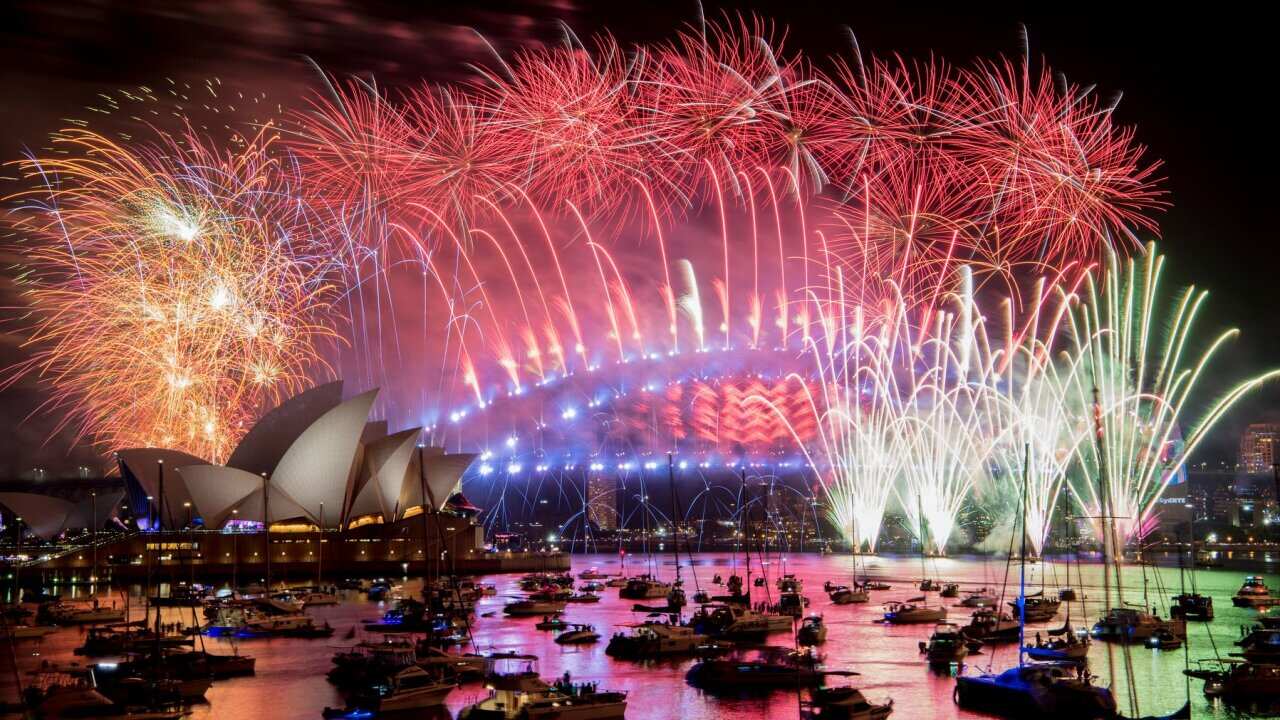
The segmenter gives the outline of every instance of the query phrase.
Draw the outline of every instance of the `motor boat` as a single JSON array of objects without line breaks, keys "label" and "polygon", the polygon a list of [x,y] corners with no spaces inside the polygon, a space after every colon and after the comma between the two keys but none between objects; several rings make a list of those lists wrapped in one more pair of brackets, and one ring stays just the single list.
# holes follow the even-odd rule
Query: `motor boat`
[{"label": "motor boat", "polygon": [[942,585],[936,581],[926,578],[921,581],[918,586],[918,590],[924,592],[930,592],[939,591],[942,589]]},{"label": "motor boat", "polygon": [[163,649],[167,649],[193,645],[193,639],[185,634],[163,634],[158,639],[154,632],[140,623],[122,623],[90,628],[86,633],[84,643],[73,650],[76,655],[93,657],[124,654],[125,653],[152,650],[158,645]]},{"label": "motor boat", "polygon": [[12,640],[41,639],[57,630],[56,626],[48,625],[6,625],[4,631],[6,637]]},{"label": "motor boat", "polygon": [[1054,618],[1060,610],[1061,602],[1058,598],[1046,598],[1042,596],[1028,596],[1023,598],[1024,608],[1020,609],[1017,600],[1007,603],[1014,613],[1024,615],[1026,623],[1034,623],[1045,622]]},{"label": "motor boat", "polygon": [[1129,643],[1144,643],[1161,629],[1167,630],[1179,638],[1186,638],[1186,621],[1179,619],[1163,620],[1153,614],[1134,608],[1121,607],[1112,609],[1093,626],[1091,633],[1093,638],[1106,641]]},{"label": "motor boat", "polygon": [[1071,587],[1064,587],[1059,589],[1058,594],[1058,599],[1063,602],[1073,602],[1077,600],[1078,596],[1077,591]]},{"label": "motor boat", "polygon": [[959,586],[955,583],[945,583],[940,592],[940,597],[949,598],[955,598],[959,596]]},{"label": "motor boat", "polygon": [[516,617],[526,616],[551,615],[562,613],[566,605],[564,601],[519,600],[506,604],[503,609],[504,614]]},{"label": "motor boat", "polygon": [[554,683],[547,683],[536,672],[536,655],[509,655],[494,660],[485,675],[485,685],[489,692],[488,697],[462,709],[458,720],[621,720],[625,715],[627,700],[625,692],[600,691],[595,683],[571,683],[568,675]]},{"label": "motor boat", "polygon": [[783,592],[780,595],[777,603],[773,605],[772,610],[778,614],[796,618],[801,617],[809,603],[807,598],[795,592]]},{"label": "motor boat", "polygon": [[972,614],[970,622],[961,629],[966,637],[988,644],[994,644],[1019,641],[1021,634],[1021,626],[1018,620],[1014,619],[1008,613],[1000,612],[993,609],[979,609]]},{"label": "motor boat", "polygon": [[610,640],[604,652],[611,657],[634,660],[666,656],[673,656],[693,654],[708,644],[709,636],[694,631],[692,627],[665,623],[651,622],[630,626],[630,633],[615,633]]},{"label": "motor boat", "polygon": [[769,613],[761,613],[735,604],[714,604],[701,607],[690,619],[690,625],[696,632],[716,638],[735,639],[758,639],[772,632],[790,632],[793,621],[791,617]]},{"label": "motor boat", "polygon": [[1280,629],[1280,607],[1272,606],[1272,607],[1263,609],[1259,611],[1257,618],[1260,623],[1264,628],[1273,629]]},{"label": "motor boat", "polygon": [[1215,661],[1200,661],[1195,669],[1183,670],[1186,675],[1204,680],[1204,694],[1211,698],[1220,698],[1230,705],[1247,708],[1258,706],[1265,708],[1273,707],[1280,699],[1280,665],[1255,663],[1235,658],[1226,658]]},{"label": "motor boat", "polygon": [[1028,642],[1023,648],[1023,652],[1033,660],[1048,662],[1060,661],[1065,662],[1074,662],[1086,660],[1091,643],[1089,635],[1072,627],[1069,615],[1067,621],[1062,627],[1046,630],[1047,637],[1043,637],[1040,631],[1035,631],[1034,642]]},{"label": "motor boat", "polygon": [[578,587],[579,592],[586,592],[597,593],[602,591],[606,588],[603,583],[596,581],[590,581],[582,584]]},{"label": "motor boat", "polygon": [[396,713],[440,706],[456,684],[442,679],[416,666],[410,666],[373,684],[353,695],[351,707],[340,711],[325,707],[324,717],[350,717],[362,710],[372,713]]},{"label": "motor boat", "polygon": [[333,665],[328,674],[329,681],[340,687],[359,687],[414,665],[418,659],[416,644],[402,637],[384,637],[383,641],[363,641],[348,649],[335,653],[332,659]]},{"label": "motor boat", "polygon": [[149,598],[150,605],[157,607],[199,607],[210,593],[210,589],[205,585],[180,583],[171,587],[168,595],[156,595]]},{"label": "motor boat", "polygon": [[862,582],[860,583],[863,589],[870,591],[882,591],[891,589],[891,585],[885,582],[872,580],[869,578],[864,578]]},{"label": "motor boat", "polygon": [[808,701],[801,701],[801,717],[807,720],[820,718],[824,720],[883,720],[889,717],[893,710],[892,700],[884,704],[871,704],[860,691],[851,687],[819,687],[811,690]]},{"label": "motor boat", "polygon": [[1262,576],[1248,576],[1241,587],[1233,597],[1233,605],[1237,607],[1250,607],[1259,608],[1280,604],[1280,599],[1272,596]]},{"label": "motor boat", "polygon": [[1261,628],[1256,628],[1234,643],[1242,649],[1241,656],[1248,661],[1256,663],[1280,664],[1280,630]]},{"label": "motor boat", "polygon": [[572,644],[591,644],[599,641],[600,635],[592,625],[584,624],[573,624],[564,632],[557,636],[554,640],[557,644],[565,645]]},{"label": "motor boat", "polygon": [[797,631],[796,638],[797,646],[814,646],[823,644],[827,636],[827,628],[821,616],[813,615],[805,618]]},{"label": "motor boat", "polygon": [[600,572],[597,567],[594,566],[579,573],[578,578],[582,580],[605,580],[609,578],[607,574]]},{"label": "motor boat", "polygon": [[566,598],[564,598],[565,602],[572,603],[596,603],[600,602],[601,598],[600,596],[592,593],[579,593],[577,594],[573,594]]},{"label": "motor boat", "polygon": [[1143,644],[1149,649],[1172,650],[1182,647],[1182,640],[1169,630],[1162,628],[1155,631]]},{"label": "motor boat", "polygon": [[437,648],[432,647],[424,648],[420,646],[416,647],[417,665],[444,678],[461,681],[465,680],[480,679],[483,675],[486,662],[485,656],[473,653],[453,653]]},{"label": "motor boat", "polygon": [[110,606],[102,606],[95,600],[89,605],[81,605],[61,602],[47,603],[40,606],[36,615],[38,622],[59,625],[117,623],[125,621],[125,612],[122,607]]},{"label": "motor boat", "polygon": [[919,601],[908,601],[906,602],[892,602],[886,605],[883,617],[885,622],[892,624],[910,624],[933,623],[945,620],[947,613],[945,606],[929,606]]},{"label": "motor boat", "polygon": [[921,653],[926,655],[928,662],[932,665],[945,665],[962,662],[968,654],[966,641],[958,626],[952,623],[940,623],[935,626],[934,631],[927,642],[922,641],[919,645]]},{"label": "motor boat", "polygon": [[657,580],[646,574],[638,577],[629,579],[619,593],[620,598],[625,599],[642,600],[660,598],[666,598],[671,591],[671,585]]},{"label": "motor boat", "polygon": [[230,606],[222,609],[214,619],[205,628],[205,634],[212,637],[229,636],[244,638],[275,637],[330,637],[333,633],[333,628],[327,624],[317,625],[312,617],[305,614],[274,614],[249,606]]},{"label": "motor boat", "polygon": [[1212,621],[1214,617],[1213,600],[1211,596],[1194,593],[1183,593],[1172,597],[1173,603],[1170,608],[1171,617],[1194,621]]},{"label": "motor boat", "polygon": [[998,605],[998,600],[986,587],[978,590],[967,593],[965,597],[958,603],[961,607],[972,608],[989,608]]},{"label": "motor boat", "polygon": [[776,586],[779,591],[783,593],[801,593],[803,589],[803,581],[798,578],[793,574],[786,574],[776,580]]},{"label": "motor boat", "polygon": [[184,714],[179,700],[174,696],[167,702],[156,696],[143,705],[130,707],[114,702],[99,690],[93,672],[84,668],[68,669],[46,665],[31,673],[32,677],[26,684],[22,699],[25,705],[33,709],[36,717],[47,718],[112,718],[116,720],[174,720]]},{"label": "motor boat", "polygon": [[865,603],[869,601],[869,594],[865,589],[860,586],[853,587],[839,586],[835,586],[829,593],[829,597],[832,602],[837,605],[843,605],[859,603]]},{"label": "motor boat", "polygon": [[542,620],[535,624],[536,630],[562,630],[568,627],[569,623],[562,618],[559,614],[551,616],[544,616]]},{"label": "motor boat", "polygon": [[627,578],[620,576],[614,576],[605,581],[606,587],[615,588],[624,588],[629,581]]},{"label": "motor boat", "polygon": [[710,691],[767,691],[779,688],[793,688],[804,685],[817,686],[829,675],[849,675],[853,673],[823,670],[819,662],[819,658],[810,652],[800,652],[785,648],[764,647],[758,650],[755,657],[740,658],[708,659],[695,663],[686,674],[686,682],[691,686]]},{"label": "motor boat", "polygon": [[957,677],[953,699],[962,708],[1020,720],[1033,717],[1048,720],[1096,720],[1116,718],[1117,714],[1116,702],[1109,689],[1092,685],[1087,677],[1078,674],[1075,665],[1055,664],[1027,664],[1008,669],[998,674],[962,675]]}]

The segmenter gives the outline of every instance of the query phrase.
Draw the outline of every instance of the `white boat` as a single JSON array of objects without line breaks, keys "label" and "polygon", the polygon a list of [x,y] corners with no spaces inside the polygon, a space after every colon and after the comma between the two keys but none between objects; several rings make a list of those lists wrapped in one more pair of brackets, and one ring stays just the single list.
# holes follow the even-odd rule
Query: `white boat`
[{"label": "white boat", "polygon": [[1110,609],[1093,627],[1091,633],[1095,639],[1128,643],[1144,643],[1161,631],[1168,631],[1179,638],[1186,639],[1186,621],[1182,619],[1164,620],[1152,614],[1135,608],[1122,607]]},{"label": "white boat", "polygon": [[838,586],[830,591],[829,597],[832,602],[837,605],[841,605],[861,603],[865,603],[869,601],[869,593],[864,589],[860,587],[853,588],[844,586]]},{"label": "white boat", "polygon": [[551,615],[563,612],[566,604],[564,601],[540,600],[520,600],[509,603],[504,606],[503,612],[508,615],[515,616],[536,616]]},{"label": "white boat", "polygon": [[960,606],[968,608],[984,608],[995,607],[998,603],[998,599],[985,588],[979,590],[970,592],[958,603]]},{"label": "white boat", "polygon": [[55,626],[43,625],[29,626],[31,625],[11,625],[6,628],[6,634],[11,638],[15,640],[34,639],[40,639],[58,630]]},{"label": "white boat", "polygon": [[1248,576],[1242,586],[1233,597],[1233,604],[1237,607],[1250,607],[1259,608],[1280,604],[1280,598],[1273,597],[1263,578],[1259,576]]},{"label": "white boat", "polygon": [[269,614],[249,606],[231,606],[220,608],[206,628],[206,633],[211,636],[235,635],[242,637],[257,637],[281,635],[317,635],[332,634],[332,628],[316,626],[313,618],[302,613],[278,614]]},{"label": "white boat", "polygon": [[339,604],[340,600],[338,596],[332,593],[317,591],[302,594],[299,598],[303,607],[322,606],[330,606]]},{"label": "white boat", "polygon": [[617,588],[621,588],[626,586],[628,582],[627,578],[620,576],[615,576],[609,578],[605,583],[606,587]]},{"label": "white boat", "polygon": [[592,625],[580,624],[574,624],[566,631],[557,636],[554,641],[558,644],[564,645],[569,644],[591,644],[596,642],[600,639],[600,635]]},{"label": "white boat", "polygon": [[665,623],[650,622],[631,626],[631,633],[616,633],[611,639],[606,649],[606,655],[627,659],[641,659],[661,656],[690,654],[708,643],[709,636],[695,632],[693,628]]},{"label": "white boat", "polygon": [[836,720],[885,720],[892,712],[892,699],[885,704],[874,704],[869,702],[859,690],[849,687],[840,687],[828,688],[824,687],[811,691],[811,699],[806,703],[802,703],[802,717]]},{"label": "white boat", "polygon": [[601,691],[592,683],[576,684],[558,681],[553,685],[542,680],[536,672],[536,656],[510,656],[495,661],[493,667],[486,673],[485,686],[490,690],[487,698],[464,708],[459,715],[459,720],[620,720],[625,717],[627,701],[625,693]]},{"label": "white boat", "polygon": [[629,579],[621,589],[619,594],[619,598],[638,600],[662,598],[666,598],[672,589],[670,584],[659,581],[649,576],[646,575]]},{"label": "white boat", "polygon": [[82,624],[122,622],[125,618],[124,609],[113,606],[99,606],[96,601],[91,605],[76,605],[60,602],[40,606],[37,616],[38,619],[56,624]]},{"label": "white boat", "polygon": [[712,637],[741,638],[764,635],[775,632],[790,632],[793,621],[792,617],[768,613],[758,613],[751,609],[733,604],[706,605],[698,610],[690,620],[690,625],[698,632]]},{"label": "white boat", "polygon": [[376,710],[381,713],[403,711],[440,706],[456,685],[452,682],[442,681],[418,666],[410,666],[393,675],[386,683],[375,685],[372,689],[376,697]]},{"label": "white boat", "polygon": [[893,624],[904,624],[935,623],[945,620],[947,613],[946,606],[929,606],[925,604],[916,604],[912,602],[894,602],[888,604],[884,613],[884,621]]},{"label": "white boat", "polygon": [[592,567],[580,573],[578,577],[583,580],[603,580],[609,577],[607,574],[601,573],[596,567]]}]

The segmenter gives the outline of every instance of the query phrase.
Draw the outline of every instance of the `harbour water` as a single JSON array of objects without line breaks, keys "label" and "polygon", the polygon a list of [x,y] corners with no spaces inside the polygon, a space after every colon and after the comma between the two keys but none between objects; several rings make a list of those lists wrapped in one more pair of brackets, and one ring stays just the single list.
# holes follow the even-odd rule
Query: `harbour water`
[{"label": "harbour water", "polygon": [[[861,673],[850,680],[874,703],[892,697],[896,718],[975,718],[984,716],[962,711],[953,704],[954,673],[929,670],[917,646],[931,634],[932,624],[896,626],[877,623],[885,602],[916,597],[922,572],[939,581],[959,583],[962,591],[986,586],[1012,601],[1018,593],[1018,567],[1003,560],[965,557],[929,559],[922,571],[920,558],[879,556],[864,558],[870,576],[887,580],[893,589],[873,592],[870,604],[836,606],[821,591],[824,581],[848,582],[852,568],[848,556],[795,555],[771,560],[767,590],[776,596],[773,580],[785,571],[802,578],[811,613],[823,615],[830,632],[822,649],[828,668]],[[644,616],[631,612],[633,601],[618,599],[617,590],[607,587],[599,604],[569,604],[565,617],[569,622],[593,624],[604,637],[595,645],[564,647],[554,644],[554,633],[535,630],[536,618],[505,618],[502,605],[520,595],[518,575],[496,575],[483,580],[497,586],[497,595],[481,599],[472,630],[478,651],[516,651],[538,655],[544,678],[570,674],[575,681],[595,681],[603,688],[629,692],[628,719],[649,720],[677,717],[688,720],[734,717],[794,718],[799,714],[795,691],[731,697],[712,696],[686,685],[684,675],[693,660],[639,663],[612,660],[604,654],[608,636]],[[362,621],[380,617],[390,603],[369,602],[362,594],[347,590],[342,604],[307,611],[337,628],[332,639],[276,639],[238,640],[238,651],[257,657],[256,676],[218,681],[207,694],[208,704],[194,706],[193,718],[318,718],[325,706],[341,706],[341,698],[325,678],[333,653],[364,638],[378,638],[361,630]],[[1090,667],[1103,683],[1111,685],[1126,715],[1166,714],[1178,709],[1189,694],[1195,717],[1232,718],[1248,716],[1205,700],[1199,680],[1187,681],[1182,671],[1188,660],[1226,656],[1255,611],[1232,607],[1231,598],[1245,576],[1273,567],[1199,569],[1194,576],[1198,591],[1212,595],[1217,616],[1212,624],[1189,622],[1190,641],[1184,649],[1163,651],[1134,646],[1127,649],[1095,642],[1090,652]],[[1026,565],[1027,591],[1055,595],[1060,587],[1073,586],[1085,601],[1069,603],[1071,624],[1090,627],[1102,611],[1102,566],[1048,561]],[[1162,617],[1184,580],[1176,566],[1124,568],[1125,600],[1135,606],[1154,606]],[[83,630],[68,627],[40,641],[19,641],[14,653],[20,670],[30,670],[43,661],[84,661],[71,651],[83,641]],[[703,554],[681,569],[690,598],[699,587],[718,592],[709,582],[717,573],[727,578],[734,570],[734,559],[728,554]],[[1005,668],[1017,662],[1016,646],[1003,645],[968,658],[966,672]],[[439,714],[413,717],[447,717],[485,694],[480,682],[456,688]],[[621,571],[618,555],[574,556],[573,574],[593,566],[610,575]],[[1,659],[0,687],[6,700],[16,699],[10,653]],[[947,619],[964,625],[972,612],[949,599]],[[1027,627],[1027,635],[1064,624],[1068,603],[1053,621]],[[191,609],[164,609],[166,620],[191,622]],[[669,556],[650,565],[665,580],[674,575]],[[142,615],[141,587],[133,586],[130,603],[134,619]],[[202,642],[212,651],[230,652],[231,640],[207,638]],[[1127,707],[1129,677],[1137,689],[1138,708]],[[416,595],[421,583],[402,578],[405,595]],[[643,571],[644,560],[632,557],[626,569],[633,574]],[[98,596],[105,602],[124,603],[120,590]],[[770,635],[769,644],[792,645],[792,637]],[[1276,589],[1280,576],[1264,572],[1269,585]],[[753,587],[756,600],[766,588]],[[345,638],[353,627],[357,638]]]}]

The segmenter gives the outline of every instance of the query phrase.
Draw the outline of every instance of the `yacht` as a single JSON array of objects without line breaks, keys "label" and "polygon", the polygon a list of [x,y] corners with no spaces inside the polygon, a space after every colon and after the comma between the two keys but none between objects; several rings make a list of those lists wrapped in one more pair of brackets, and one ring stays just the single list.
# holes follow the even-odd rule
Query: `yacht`
[{"label": "yacht", "polygon": [[662,656],[683,655],[692,654],[708,643],[709,637],[694,631],[692,627],[663,623],[646,623],[632,626],[630,633],[615,633],[606,647],[606,654],[612,657],[627,659],[644,659]]},{"label": "yacht", "polygon": [[793,620],[791,617],[769,613],[759,613],[748,608],[732,604],[706,605],[693,614],[689,624],[696,632],[718,638],[736,639],[759,638],[773,632],[790,632]]},{"label": "yacht", "polygon": [[601,599],[600,595],[587,592],[573,594],[563,599],[567,602],[572,603],[598,603]]},{"label": "yacht", "polygon": [[661,598],[666,598],[671,591],[671,585],[657,580],[646,574],[638,577],[629,579],[619,592],[619,597],[623,599],[643,600]]},{"label": "yacht", "polygon": [[869,594],[866,589],[859,586],[852,587],[840,586],[835,586],[829,593],[829,597],[832,602],[837,605],[842,605],[860,603],[865,603],[869,601]]},{"label": "yacht", "polygon": [[625,692],[600,691],[594,683],[575,684],[568,681],[568,677],[550,684],[540,678],[536,670],[536,656],[524,655],[513,655],[494,660],[486,673],[485,684],[489,691],[488,697],[462,709],[458,720],[621,720],[625,715],[627,702]]},{"label": "yacht", "polygon": [[360,687],[375,679],[387,676],[414,665],[418,660],[415,644],[402,637],[386,637],[381,641],[363,641],[348,649],[335,653],[332,659],[333,667],[328,674],[328,679],[340,687]]},{"label": "yacht", "polygon": [[40,606],[37,612],[37,621],[60,625],[75,624],[115,623],[125,621],[125,613],[123,608],[112,606],[100,606],[96,600],[90,605],[79,605],[61,602],[49,603]]},{"label": "yacht", "polygon": [[1167,630],[1179,638],[1186,638],[1186,621],[1179,619],[1163,620],[1153,614],[1134,608],[1121,607],[1112,609],[1092,627],[1091,635],[1096,639],[1116,642],[1137,643],[1144,643],[1160,630]]},{"label": "yacht", "polygon": [[1172,597],[1173,604],[1170,608],[1171,617],[1194,621],[1212,621],[1214,617],[1213,600],[1211,596],[1194,593],[1183,593]]},{"label": "yacht", "polygon": [[821,668],[818,657],[809,652],[799,652],[784,648],[765,647],[761,649],[754,658],[742,658],[708,659],[695,663],[686,674],[686,682],[691,686],[710,691],[740,690],[765,691],[780,688],[793,688],[804,685],[818,686],[827,675],[846,675],[851,673],[826,671]]},{"label": "yacht", "polygon": [[553,601],[547,600],[543,601],[535,600],[520,600],[509,603],[504,606],[503,613],[512,616],[544,616],[558,614],[564,611],[566,603],[559,600]]},{"label": "yacht", "polygon": [[954,695],[956,703],[962,708],[988,713],[1007,718],[1041,718],[1045,720],[1085,720],[1117,717],[1117,704],[1109,689],[1092,685],[1087,678],[1079,678],[1074,666],[1059,664],[1028,664],[1012,668],[998,674],[964,675],[957,677]]},{"label": "yacht", "polygon": [[32,676],[23,694],[25,703],[35,711],[35,716],[43,718],[112,718],[116,720],[166,720],[180,718],[184,714],[178,702],[163,704],[153,700],[144,708],[131,708],[115,703],[98,690],[92,671],[83,668],[65,669],[54,666],[48,666],[32,672]]},{"label": "yacht", "polygon": [[1233,598],[1233,605],[1237,607],[1252,607],[1259,608],[1280,604],[1280,598],[1273,597],[1265,583],[1264,578],[1260,576],[1248,576]]},{"label": "yacht", "polygon": [[1091,643],[1087,634],[1077,633],[1070,626],[1066,626],[1061,634],[1056,630],[1050,630],[1048,638],[1042,639],[1037,632],[1035,642],[1024,646],[1023,651],[1027,656],[1034,660],[1046,662],[1059,661],[1081,661],[1087,658]]},{"label": "yacht", "polygon": [[327,623],[321,626],[316,624],[313,618],[304,614],[274,614],[247,606],[231,606],[220,609],[215,618],[209,622],[205,629],[206,634],[213,637],[224,636],[234,636],[243,638],[280,636],[301,637],[327,637],[332,635],[333,629]]},{"label": "yacht", "polygon": [[1025,608],[1020,611],[1016,600],[1008,603],[1014,613],[1025,614],[1025,620],[1029,623],[1045,622],[1055,617],[1059,611],[1062,602],[1057,598],[1048,598],[1041,596],[1029,596],[1024,599]]},{"label": "yacht", "polygon": [[377,713],[394,713],[440,706],[457,684],[442,680],[417,666],[410,666],[373,684],[353,696],[352,708],[342,710],[325,708],[324,717],[350,717],[362,711]]},{"label": "yacht", "polygon": [[1206,667],[1203,660],[1195,670],[1184,670],[1184,674],[1204,680],[1204,694],[1211,698],[1219,698],[1232,705],[1249,707],[1255,705],[1272,708],[1280,699],[1280,665],[1262,664],[1233,658],[1217,660],[1213,667]]},{"label": "yacht", "polygon": [[821,616],[813,615],[804,619],[797,633],[796,638],[797,645],[802,646],[814,646],[823,644],[827,636],[827,628]]},{"label": "yacht", "polygon": [[906,602],[892,602],[885,605],[884,621],[891,624],[906,624],[935,623],[946,619],[947,611],[944,606],[929,606],[922,603],[917,605],[915,600]]},{"label": "yacht", "polygon": [[997,599],[986,587],[979,590],[970,592],[958,603],[961,607],[971,608],[988,608],[996,606],[999,603]]},{"label": "yacht", "polygon": [[963,661],[968,653],[966,641],[958,626],[952,623],[938,623],[928,642],[921,641],[919,645],[921,653],[926,655],[928,662],[932,665],[947,665]]},{"label": "yacht", "polygon": [[1280,664],[1280,630],[1261,628],[1257,628],[1234,643],[1243,649],[1240,654],[1245,660],[1255,663]]},{"label": "yacht", "polygon": [[557,636],[554,641],[558,644],[564,645],[575,644],[591,644],[599,641],[600,635],[592,625],[584,624],[574,624],[569,627],[569,629]]},{"label": "yacht", "polygon": [[801,717],[806,719],[839,720],[885,720],[892,712],[892,700],[884,704],[871,704],[860,691],[851,687],[819,687],[810,691],[810,700],[801,702]]},{"label": "yacht", "polygon": [[579,573],[578,578],[582,580],[605,580],[609,578],[607,574],[600,572],[597,567],[594,566]]},{"label": "yacht", "polygon": [[472,653],[450,653],[435,647],[425,648],[418,647],[416,653],[418,666],[447,678],[461,680],[478,679],[483,676],[486,660],[484,656]]},{"label": "yacht", "polygon": [[783,593],[792,592],[797,593],[801,593],[803,588],[803,581],[799,579],[793,574],[786,574],[776,580],[776,586],[779,591]]},{"label": "yacht", "polygon": [[981,609],[972,613],[970,623],[962,628],[962,632],[969,638],[991,644],[1018,641],[1021,633],[1019,621],[1013,618],[1007,613],[999,612],[994,609]]},{"label": "yacht", "polygon": [[1280,607],[1272,606],[1272,607],[1260,610],[1256,617],[1263,627],[1271,629],[1280,629]]},{"label": "yacht", "polygon": [[959,586],[955,583],[945,583],[940,593],[940,597],[949,598],[955,598],[959,596]]}]

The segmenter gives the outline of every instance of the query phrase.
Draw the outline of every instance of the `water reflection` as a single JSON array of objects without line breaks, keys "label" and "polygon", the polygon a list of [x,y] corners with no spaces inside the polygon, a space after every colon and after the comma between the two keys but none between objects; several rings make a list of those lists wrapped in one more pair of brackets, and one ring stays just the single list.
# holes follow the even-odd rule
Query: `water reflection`
[{"label": "water reflection", "polygon": [[[554,643],[555,632],[534,630],[538,618],[506,618],[501,605],[520,593],[516,574],[488,577],[499,592],[480,601],[473,633],[479,650],[511,650],[539,655],[544,678],[570,672],[575,681],[597,681],[602,689],[629,691],[628,719],[643,720],[677,717],[687,720],[732,717],[796,718],[798,701],[793,691],[741,697],[713,697],[687,685],[684,678],[692,660],[632,662],[609,659],[604,652],[608,637],[622,625],[643,620],[611,587],[598,604],[570,605],[565,615],[569,622],[594,624],[604,638],[592,646],[561,646]],[[822,647],[828,667],[861,673],[852,680],[873,703],[893,698],[896,718],[966,718],[983,716],[958,710],[951,699],[957,665],[931,671],[917,644],[932,633],[932,625],[889,626],[876,623],[886,602],[919,596],[920,560],[912,557],[872,557],[866,561],[872,575],[891,579],[892,589],[873,592],[870,604],[835,606],[821,589],[825,580],[847,583],[851,572],[847,557],[791,556],[784,569],[803,580],[811,611],[822,615],[829,631]],[[216,682],[208,694],[208,704],[195,707],[191,717],[319,717],[323,708],[343,702],[325,678],[334,652],[362,638],[361,621],[380,617],[389,604],[370,602],[351,592],[342,604],[308,611],[338,629],[328,640],[272,639],[240,641],[235,647],[258,658],[256,676]],[[1114,690],[1124,709],[1129,674],[1138,689],[1139,714],[1164,714],[1179,708],[1189,690],[1195,717],[1231,718],[1239,715],[1212,705],[1202,695],[1199,681],[1186,682],[1184,650],[1164,651],[1133,647],[1127,663],[1118,647],[1096,642],[1089,653],[1093,671],[1106,678],[1115,667]],[[1189,623],[1190,660],[1227,654],[1241,627],[1252,622],[1253,611],[1232,607],[1230,600],[1246,572],[1232,569],[1199,570],[1195,578],[1198,591],[1213,595],[1217,618],[1213,624]],[[1047,562],[1027,566],[1028,588],[1052,595],[1068,584],[1077,588],[1088,609],[1071,602],[1071,618],[1076,627],[1091,624],[1101,613],[1101,567]],[[960,582],[962,591],[986,586],[1009,601],[1017,594],[1016,585],[1003,586],[1006,561],[969,558],[930,559],[927,573],[937,580]],[[1126,599],[1137,606],[1156,607],[1166,617],[1168,599],[1187,582],[1175,567],[1126,567]],[[31,669],[43,660],[76,661],[72,649],[83,642],[84,629],[68,628],[37,642],[21,642],[16,649],[20,669]],[[706,554],[684,571],[687,590],[710,589],[709,580],[718,573],[727,578],[733,569],[730,556]],[[1004,669],[1016,662],[1016,647],[988,647],[964,660],[969,669]],[[447,704],[452,713],[485,695],[479,682],[454,690]],[[617,556],[577,556],[574,573],[593,566],[607,573],[619,572]],[[15,698],[13,676],[7,651],[0,679],[6,698]],[[947,600],[949,621],[965,624],[972,611]],[[142,589],[135,585],[128,593],[132,618],[142,617]],[[191,620],[191,609],[165,609],[165,621]],[[231,651],[231,639],[204,639],[210,651]],[[125,602],[125,595],[119,590],[97,594],[105,601]],[[1062,625],[1065,612],[1029,631]],[[792,644],[786,633],[769,636],[770,644]],[[777,597],[771,578],[769,585],[753,591]],[[415,593],[419,584],[408,579],[404,589]],[[67,596],[84,597],[85,589],[72,589]],[[351,627],[360,632],[356,639],[344,639]],[[784,567],[777,561],[770,568],[771,577]],[[670,560],[658,572],[670,576]],[[1009,576],[1016,583],[1016,565]]]}]

